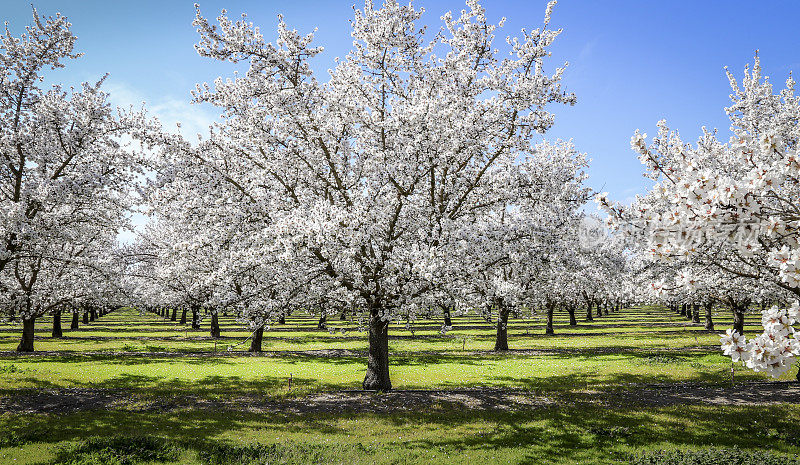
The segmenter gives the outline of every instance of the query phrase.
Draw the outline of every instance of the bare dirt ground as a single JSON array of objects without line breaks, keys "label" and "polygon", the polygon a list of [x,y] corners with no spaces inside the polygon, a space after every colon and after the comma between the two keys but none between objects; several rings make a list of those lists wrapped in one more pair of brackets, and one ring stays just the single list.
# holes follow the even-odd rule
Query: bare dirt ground
[{"label": "bare dirt ground", "polygon": [[178,396],[162,399],[143,398],[131,391],[102,389],[56,389],[22,390],[0,397],[0,413],[41,413],[62,414],[80,411],[118,409],[134,411],[168,411],[186,409],[217,409],[263,413],[305,414],[314,413],[362,413],[423,412],[438,408],[458,408],[476,410],[499,410],[510,411],[576,405],[597,405],[613,407],[656,407],[676,405],[765,405],[787,403],[800,403],[800,382],[749,382],[728,386],[688,384],[641,385],[627,389],[604,391],[582,391],[538,393],[532,391],[484,388],[447,390],[398,390],[385,393],[358,391],[337,391],[317,393],[292,399],[272,400],[254,396],[236,396],[223,400],[214,400],[189,396]]}]

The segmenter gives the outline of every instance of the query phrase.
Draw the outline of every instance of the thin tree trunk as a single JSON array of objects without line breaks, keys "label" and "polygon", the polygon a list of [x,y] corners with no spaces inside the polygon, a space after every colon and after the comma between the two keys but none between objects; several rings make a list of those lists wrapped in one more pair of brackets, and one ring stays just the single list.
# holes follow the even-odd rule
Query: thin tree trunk
[{"label": "thin tree trunk", "polygon": [[705,304],[704,308],[705,318],[705,326],[704,326],[706,330],[714,330],[714,326],[712,318],[712,313],[713,303],[714,302],[710,301]]},{"label": "thin tree trunk", "polygon": [[88,311],[84,311],[83,314],[83,324],[85,325],[89,324],[89,318]]},{"label": "thin tree trunk", "polygon": [[554,334],[553,323],[553,319],[555,304],[548,302],[546,306],[546,313],[547,317],[546,324],[545,334],[550,335]]},{"label": "thin tree trunk", "polygon": [[77,312],[73,312],[72,315],[72,319],[70,328],[71,330],[75,330],[79,329],[79,315]]},{"label": "thin tree trunk", "polygon": [[182,309],[182,313],[181,318],[179,323],[183,325],[185,325],[187,322],[187,311],[184,307],[184,309]]},{"label": "thin tree trunk", "polygon": [[199,309],[194,308],[193,310],[192,308],[192,323],[191,325],[192,329],[200,329],[199,313]]},{"label": "thin tree trunk", "polygon": [[250,352],[261,352],[262,350],[263,328],[263,324],[255,330],[252,338],[250,348],[247,350]]},{"label": "thin tree trunk", "polygon": [[603,316],[602,307],[602,302],[600,301],[596,301],[596,315],[597,317],[601,317]]},{"label": "thin tree trunk", "polygon": [[700,319],[700,309],[701,305],[696,303],[694,305],[693,303],[692,316],[692,323],[694,323],[698,324],[701,322]]},{"label": "thin tree trunk", "polygon": [[16,350],[18,352],[34,352],[34,339],[35,321],[35,317],[28,319],[23,319],[23,330],[21,340]]},{"label": "thin tree trunk", "polygon": [[327,328],[327,314],[323,312],[322,312],[319,318],[317,329],[322,330],[326,330]]},{"label": "thin tree trunk", "polygon": [[219,324],[218,319],[218,315],[216,312],[212,313],[211,322],[211,331],[210,333],[212,338],[219,338],[221,333],[220,332]]},{"label": "thin tree trunk", "polygon": [[381,319],[378,308],[371,308],[369,320],[369,348],[366,374],[362,386],[364,390],[390,391],[392,387],[389,374],[388,349],[388,332],[389,322]]},{"label": "thin tree trunk", "polygon": [[59,338],[63,337],[62,327],[61,322],[62,310],[56,310],[53,314],[53,323],[52,328],[51,337],[55,338]]},{"label": "thin tree trunk", "polygon": [[96,319],[96,310],[93,308],[91,308],[89,314],[89,320],[90,322],[94,322]]},{"label": "thin tree trunk", "polygon": [[494,349],[496,351],[504,351],[509,350],[507,334],[509,310],[500,300],[497,304],[498,308],[498,316],[496,330],[496,341]]},{"label": "thin tree trunk", "polygon": [[591,301],[587,301],[587,311],[586,320],[589,321],[593,321],[593,317],[592,312],[593,306]]},{"label": "thin tree trunk", "polygon": [[176,321],[177,319],[177,310],[176,308],[172,308],[172,311],[170,320],[172,321]]},{"label": "thin tree trunk", "polygon": [[604,314],[607,315],[611,312],[610,311],[611,303],[610,302],[606,302],[606,303],[604,306]]}]

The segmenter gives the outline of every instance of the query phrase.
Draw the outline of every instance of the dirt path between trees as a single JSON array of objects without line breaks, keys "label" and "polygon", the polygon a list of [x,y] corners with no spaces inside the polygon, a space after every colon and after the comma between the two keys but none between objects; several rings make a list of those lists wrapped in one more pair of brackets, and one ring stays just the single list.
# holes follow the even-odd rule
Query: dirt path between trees
[{"label": "dirt path between trees", "polygon": [[158,399],[142,397],[134,391],[103,389],[56,389],[22,390],[0,397],[0,413],[40,413],[63,414],[81,411],[119,409],[128,411],[165,412],[186,409],[242,411],[260,413],[306,414],[313,413],[360,413],[425,412],[440,408],[455,408],[477,410],[500,410],[509,411],[579,405],[597,405],[613,407],[656,407],[676,405],[765,405],[787,403],[800,403],[800,382],[751,382],[728,386],[717,386],[697,384],[654,384],[607,391],[536,392],[520,390],[483,388],[444,390],[400,390],[384,393],[357,391],[342,391],[322,392],[287,400],[270,400],[251,395],[235,396],[225,400],[208,399],[194,396],[176,396]]}]

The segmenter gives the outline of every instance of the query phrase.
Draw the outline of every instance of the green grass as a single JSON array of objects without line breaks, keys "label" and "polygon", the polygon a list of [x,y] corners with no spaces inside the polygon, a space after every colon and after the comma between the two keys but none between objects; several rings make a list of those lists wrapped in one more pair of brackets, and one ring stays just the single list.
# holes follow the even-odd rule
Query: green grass
[{"label": "green grass", "polygon": [[[606,410],[588,405],[535,409],[516,412],[479,412],[458,410],[432,405],[424,412],[395,413],[390,415],[360,414],[261,415],[241,412],[180,411],[171,413],[87,412],[54,417],[42,415],[0,415],[0,429],[16,434],[33,430],[27,440],[0,449],[0,463],[52,463],[62,450],[93,452],[91,444],[107,447],[118,436],[134,438],[146,433],[151,448],[175,458],[156,463],[206,464],[211,463],[249,463],[237,461],[242,457],[262,457],[268,460],[253,463],[311,463],[386,464],[423,463],[453,464],[468,463],[532,463],[551,464],[586,463],[617,463],[643,451],[666,449],[697,449],[712,446],[795,454],[800,452],[800,406],[774,407],[721,407],[687,406],[643,410],[633,409]],[[130,451],[123,441],[118,441],[120,453]]]},{"label": "green grass", "polygon": [[[717,331],[708,331],[662,308],[642,306],[582,322],[575,327],[567,326],[567,313],[557,313],[554,336],[544,336],[544,321],[540,316],[510,321],[509,353],[494,353],[494,324],[473,316],[454,317],[454,330],[440,335],[441,320],[418,320],[406,329],[404,322],[391,325],[390,370],[395,389],[512,388],[557,400],[559,404],[516,411],[465,409],[446,404],[417,405],[388,414],[358,412],[287,414],[281,410],[266,415],[235,408],[237,396],[277,400],[323,391],[358,389],[365,373],[366,336],[353,321],[328,320],[332,331],[316,330],[316,317],[299,313],[264,333],[264,355],[247,354],[249,331],[229,316],[221,318],[222,339],[212,340],[206,319],[200,331],[130,309],[119,310],[70,332],[68,315],[63,316],[64,339],[49,338],[51,319],[38,320],[35,347],[39,354],[15,355],[20,329],[13,325],[0,326],[0,372],[0,399],[52,388],[110,389],[121,393],[124,401],[109,411],[92,410],[61,414],[0,413],[0,464],[103,464],[340,463],[344,464],[465,463],[624,463],[636,454],[661,450],[700,450],[716,447],[790,454],[800,452],[800,405],[631,407],[611,409],[592,403],[593,390],[624,399],[626,390],[650,383],[730,384],[731,362],[719,352],[719,334],[732,324],[729,314],[721,310],[714,315]],[[157,399],[180,405],[182,399],[226,400],[226,410],[194,409],[143,412],[139,407]],[[748,314],[746,330],[751,336],[760,331],[760,314]],[[769,379],[738,366],[736,381]],[[351,351],[337,354],[313,353],[331,348]],[[783,379],[794,379],[794,368]]]}]

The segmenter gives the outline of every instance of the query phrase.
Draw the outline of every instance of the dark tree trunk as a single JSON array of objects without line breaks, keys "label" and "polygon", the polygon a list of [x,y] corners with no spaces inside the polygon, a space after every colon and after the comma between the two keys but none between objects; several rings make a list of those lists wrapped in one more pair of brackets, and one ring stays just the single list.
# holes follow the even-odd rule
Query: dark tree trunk
[{"label": "dark tree trunk", "polygon": [[680,315],[685,317],[687,313],[687,305],[686,303],[682,303],[681,306]]},{"label": "dark tree trunk", "polygon": [[89,315],[87,311],[84,311],[83,314],[83,324],[85,325],[89,323]]},{"label": "dark tree trunk", "polygon": [[346,319],[346,310],[342,310],[341,314],[340,315],[340,319],[341,321],[345,321]]},{"label": "dark tree trunk", "polygon": [[72,315],[72,319],[70,328],[71,330],[75,330],[79,329],[79,315],[77,312],[73,312]]},{"label": "dark tree trunk", "polygon": [[745,308],[737,306],[738,307],[734,307],[733,312],[734,319],[733,326],[734,331],[742,335],[744,334],[744,324]]},{"label": "dark tree trunk", "polygon": [[498,316],[496,330],[496,341],[494,349],[496,351],[504,351],[509,350],[507,334],[509,311],[507,307],[501,302],[498,305]]},{"label": "dark tree trunk", "polygon": [[445,326],[452,327],[451,313],[450,308],[451,307],[447,306],[443,309],[444,322]]},{"label": "dark tree trunk", "polygon": [[381,319],[377,308],[370,309],[369,326],[369,348],[366,374],[362,386],[364,390],[390,391],[392,387],[389,374],[388,349],[388,331],[389,323]]},{"label": "dark tree trunk", "polygon": [[185,325],[187,322],[187,310],[184,308],[182,311],[182,313],[181,318],[179,323],[183,325]]},{"label": "dark tree trunk", "polygon": [[596,301],[596,316],[598,317],[602,317],[603,313],[602,312],[602,302],[600,301]]},{"label": "dark tree trunk", "polygon": [[320,316],[318,322],[317,329],[322,330],[327,330],[327,317],[326,313],[323,312]]},{"label": "dark tree trunk", "polygon": [[286,322],[286,318],[285,314],[281,314],[279,317],[278,322],[278,324],[285,324]]},{"label": "dark tree trunk", "polygon": [[59,338],[63,337],[62,327],[61,322],[62,310],[56,310],[53,314],[53,323],[52,328],[51,337],[55,338]]},{"label": "dark tree trunk", "polygon": [[549,303],[546,306],[546,317],[547,315],[545,334],[549,335],[554,334],[553,323],[553,319],[555,304]]},{"label": "dark tree trunk", "polygon": [[212,312],[211,323],[211,331],[210,333],[212,338],[219,338],[221,334],[220,331],[218,319],[218,315],[215,311],[213,314]]},{"label": "dark tree trunk", "polygon": [[566,307],[569,315],[569,325],[572,326],[577,326],[577,320],[575,315],[576,309],[577,308],[573,305],[569,305]]},{"label": "dark tree trunk", "polygon": [[247,350],[250,352],[261,352],[262,350],[263,328],[263,324],[255,330],[252,338],[250,348]]},{"label": "dark tree trunk", "polygon": [[704,307],[705,321],[705,330],[714,330],[714,326],[712,318],[712,314],[713,302],[707,302]]},{"label": "dark tree trunk", "polygon": [[176,308],[172,308],[171,316],[170,320],[172,321],[176,321],[177,319],[177,310]]},{"label": "dark tree trunk", "polygon": [[34,352],[34,337],[35,321],[35,317],[28,319],[23,319],[23,330],[21,340],[16,350],[18,352]]},{"label": "dark tree trunk", "polygon": [[94,322],[95,321],[97,317],[96,311],[93,307],[92,309],[90,309],[89,321],[92,322]]},{"label": "dark tree trunk", "polygon": [[700,309],[701,305],[697,303],[693,304],[692,315],[692,323],[694,323],[698,324],[701,322],[700,319]]},{"label": "dark tree trunk", "polygon": [[610,311],[611,304],[610,302],[606,302],[606,303],[604,306],[604,315],[608,315]]},{"label": "dark tree trunk", "polygon": [[587,301],[587,315],[586,320],[589,321],[593,321],[593,317],[592,312],[593,306],[591,301]]},{"label": "dark tree trunk", "polygon": [[199,309],[193,309],[192,312],[192,323],[191,325],[192,329],[200,329],[199,313]]}]

